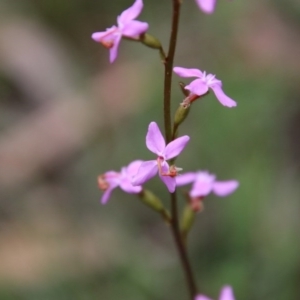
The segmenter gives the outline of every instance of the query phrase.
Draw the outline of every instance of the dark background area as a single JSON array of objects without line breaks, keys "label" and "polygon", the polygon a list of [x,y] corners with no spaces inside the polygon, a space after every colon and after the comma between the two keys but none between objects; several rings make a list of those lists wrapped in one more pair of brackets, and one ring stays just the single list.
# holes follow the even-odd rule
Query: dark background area
[{"label": "dark background area", "polygon": [[[148,123],[155,121],[163,127],[162,103],[163,85],[163,69],[157,52],[137,43],[122,40],[117,61],[111,66],[108,61],[108,51],[89,37],[94,31],[101,31],[115,24],[117,15],[132,4],[130,0],[108,1],[74,0],[0,0],[0,300],[90,299],[177,300],[186,298],[186,287],[169,230],[157,215],[141,204],[137,198],[116,189],[106,207],[99,204],[101,193],[97,187],[97,175],[112,169],[118,170],[132,160],[153,158],[144,143]],[[191,142],[176,163],[186,171],[201,169],[216,173],[220,180],[235,178],[240,181],[240,187],[234,194],[224,199],[210,196],[205,200],[205,210],[198,217],[189,239],[189,252],[201,291],[215,299],[224,283],[232,285],[238,300],[300,300],[300,247],[299,234],[300,194],[299,181],[300,159],[300,88],[299,81],[300,59],[300,5],[298,0],[232,1],[219,0],[215,13],[210,16],[204,15],[192,0],[185,0],[183,4],[175,66],[200,68],[214,74],[222,80],[225,92],[239,103],[234,109],[223,108],[212,94],[195,103],[188,119],[179,132],[191,135]],[[145,8],[139,19],[150,23],[150,33],[158,37],[166,48],[170,29],[171,1],[144,1]],[[168,204],[168,196],[165,186],[156,178],[145,184]],[[180,78],[174,76],[172,111],[183,99],[177,84]]]}]

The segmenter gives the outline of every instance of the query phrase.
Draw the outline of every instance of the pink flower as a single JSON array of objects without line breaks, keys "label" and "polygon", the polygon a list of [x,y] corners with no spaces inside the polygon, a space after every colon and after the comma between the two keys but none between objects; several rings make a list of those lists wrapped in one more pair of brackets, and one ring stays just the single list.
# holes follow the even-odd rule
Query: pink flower
[{"label": "pink flower", "polygon": [[201,10],[205,13],[210,14],[212,14],[214,12],[216,4],[216,0],[196,0],[196,2]]},{"label": "pink flower", "polygon": [[110,62],[113,63],[117,56],[119,44],[121,40],[122,36],[131,38],[135,39],[148,30],[148,23],[138,21],[134,19],[141,13],[143,6],[142,0],[136,0],[134,4],[130,7],[121,13],[121,14],[117,19],[117,26],[113,26],[105,31],[101,32],[97,32],[92,34],[92,38],[97,42],[101,43],[106,48],[110,49]]},{"label": "pink flower", "polygon": [[[232,288],[229,286],[224,286],[221,291],[220,293],[219,300],[235,300],[235,299]],[[211,299],[203,295],[200,295],[196,296],[195,300],[211,300]]]},{"label": "pink flower", "polygon": [[124,192],[131,194],[136,194],[142,191],[142,186],[134,186],[130,183],[132,178],[137,172],[142,163],[141,159],[132,162],[126,167],[122,167],[120,172],[113,171],[109,171],[103,174],[98,177],[98,185],[100,189],[104,191],[104,193],[101,199],[101,204],[106,204],[109,199],[112,190],[119,186]]},{"label": "pink flower", "polygon": [[155,160],[147,161],[143,162],[140,167],[137,173],[133,178],[132,183],[134,186],[143,184],[150,179],[155,176],[158,172],[161,179],[165,184],[170,192],[173,193],[176,187],[176,182],[175,178],[177,174],[178,169],[173,166],[169,167],[169,165],[166,160],[168,160],[178,156],[185,147],[188,142],[190,138],[187,136],[183,136],[178,138],[166,145],[165,141],[160,130],[158,126],[154,121],[149,124],[148,131],[146,137],[146,145],[148,149],[152,152],[158,156]]},{"label": "pink flower", "polygon": [[212,89],[215,95],[221,104],[228,107],[234,107],[238,104],[226,95],[225,94],[222,89],[222,82],[215,77],[215,75],[210,74],[206,74],[206,71],[202,72],[198,69],[191,69],[179,67],[174,67],[173,70],[178,76],[183,77],[198,77],[194,80],[188,85],[184,88],[188,90],[193,94],[199,96],[203,95],[208,92],[209,88]]},{"label": "pink flower", "polygon": [[239,185],[239,182],[235,180],[223,181],[216,181],[216,176],[206,171],[201,171],[197,172],[191,172],[183,174],[180,176],[176,177],[176,183],[178,187],[184,185],[194,182],[191,190],[189,193],[190,197],[193,198],[205,197],[212,192],[221,197],[227,196],[235,191]]}]

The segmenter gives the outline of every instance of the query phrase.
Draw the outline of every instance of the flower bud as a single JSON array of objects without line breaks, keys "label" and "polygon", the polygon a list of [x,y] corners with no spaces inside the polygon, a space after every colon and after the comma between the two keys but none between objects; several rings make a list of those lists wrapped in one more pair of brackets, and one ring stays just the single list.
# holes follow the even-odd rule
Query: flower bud
[{"label": "flower bud", "polygon": [[145,33],[139,36],[139,40],[145,45],[148,47],[159,50],[160,57],[163,63],[167,62],[166,61],[166,55],[163,49],[160,41],[155,37],[147,33]]},{"label": "flower bud", "polygon": [[147,33],[143,33],[145,34],[140,35],[140,41],[147,46],[151,48],[157,49],[161,49],[162,47],[162,46],[159,40],[153,36]]},{"label": "flower bud", "polygon": [[196,213],[191,206],[189,202],[185,207],[183,213],[181,225],[181,230],[183,238],[186,239],[187,235],[192,227],[194,223]]},{"label": "flower bud", "polygon": [[190,106],[186,107],[187,106],[180,105],[177,110],[175,114],[174,121],[174,125],[178,127],[186,118],[188,115],[190,110]]},{"label": "flower bud", "polygon": [[178,134],[178,128],[181,123],[185,120],[188,115],[190,110],[190,106],[188,106],[180,105],[177,110],[174,117],[173,132],[173,138],[176,138]]},{"label": "flower bud", "polygon": [[164,219],[167,223],[170,223],[171,219],[171,217],[169,213],[165,208],[163,204],[158,197],[156,197],[153,193],[148,190],[143,189],[138,195],[141,201],[146,205],[157,212],[161,214]]}]

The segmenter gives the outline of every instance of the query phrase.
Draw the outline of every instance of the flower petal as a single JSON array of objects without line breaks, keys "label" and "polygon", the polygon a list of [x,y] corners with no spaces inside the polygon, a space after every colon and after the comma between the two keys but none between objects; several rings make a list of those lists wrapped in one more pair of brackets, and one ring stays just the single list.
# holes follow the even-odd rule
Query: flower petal
[{"label": "flower petal", "polygon": [[235,180],[230,180],[228,181],[218,181],[214,182],[213,187],[213,192],[217,195],[223,197],[228,195],[232,193],[238,188],[239,184],[239,182]]},{"label": "flower petal", "polygon": [[129,176],[135,176],[137,174],[138,170],[143,162],[142,160],[136,160],[132,162],[127,166],[126,171],[126,175]]},{"label": "flower petal", "polygon": [[124,191],[131,194],[135,194],[141,192],[142,188],[143,187],[139,185],[137,186],[133,186],[131,182],[131,178],[127,177],[125,178],[123,178],[120,183],[120,188]]},{"label": "flower petal", "polygon": [[216,0],[196,0],[197,3],[200,9],[205,13],[209,14],[213,13],[215,8],[216,2]]},{"label": "flower petal", "polygon": [[108,188],[103,194],[101,198],[101,202],[102,204],[106,204],[108,201],[110,197],[110,195],[112,191],[115,187],[111,188]]},{"label": "flower petal", "polygon": [[167,187],[169,192],[171,193],[175,193],[174,192],[176,188],[176,182],[175,178],[168,176],[160,176],[161,179]]},{"label": "flower petal", "polygon": [[191,191],[190,192],[190,196],[192,197],[196,197],[207,196],[212,190],[212,184],[208,182],[203,182],[197,181],[199,182],[195,182],[193,186]]},{"label": "flower petal", "polygon": [[113,63],[115,61],[116,57],[117,57],[119,44],[121,40],[121,35],[117,35],[114,40],[113,43],[114,43],[112,48],[110,48],[110,63]]},{"label": "flower petal", "polygon": [[164,152],[165,156],[165,159],[168,160],[173,158],[179,155],[185,147],[188,142],[190,139],[190,137],[186,135],[181,137],[180,137],[169,143],[166,147]]},{"label": "flower petal", "polygon": [[219,300],[235,300],[235,298],[233,292],[233,288],[232,290],[231,286],[226,286],[222,288],[220,295]]},{"label": "flower petal", "polygon": [[209,298],[203,295],[199,295],[197,296],[196,296],[195,300],[211,300],[211,298]]},{"label": "flower petal", "polygon": [[238,104],[235,101],[226,95],[225,94],[222,89],[222,85],[220,84],[215,84],[209,87],[213,90],[213,91],[218,100],[223,106],[230,107],[234,107]]},{"label": "flower petal", "polygon": [[141,12],[143,8],[143,1],[141,0],[136,0],[133,5],[121,13],[121,14],[118,18],[118,23],[126,24],[128,22],[136,18]]},{"label": "flower petal", "polygon": [[192,68],[190,68],[174,67],[173,70],[177,75],[184,78],[187,77],[200,77],[202,76],[202,72],[198,69]]},{"label": "flower petal", "polygon": [[207,196],[211,191],[212,191],[215,178],[215,176],[206,172],[199,172],[198,171],[196,180],[194,183],[190,192],[190,196],[193,197]]},{"label": "flower petal", "polygon": [[153,161],[146,161],[142,163],[139,169],[137,174],[132,178],[131,182],[133,186],[139,186],[143,184],[150,179],[156,175],[158,170],[157,161],[155,160],[151,160]]},{"label": "flower petal", "polygon": [[204,94],[208,91],[208,87],[207,83],[206,83],[200,79],[195,79],[197,80],[192,81],[189,85],[185,86],[185,89],[189,90],[191,92],[196,95],[200,96]]},{"label": "flower petal", "polygon": [[186,185],[193,182],[194,180],[195,182],[196,177],[196,173],[194,172],[187,172],[189,173],[182,174],[177,176],[176,179],[176,184],[177,186],[181,186]]},{"label": "flower petal", "polygon": [[120,182],[120,177],[121,177],[120,173],[112,170],[113,171],[107,171],[104,175],[104,180],[108,183],[109,187],[110,188],[114,188],[118,186]]},{"label": "flower petal", "polygon": [[122,34],[125,36],[133,38],[137,38],[140,34],[144,33],[148,30],[149,26],[148,23],[144,22],[136,21],[135,20],[128,22],[122,29]]},{"label": "flower petal", "polygon": [[[166,176],[159,174],[159,175],[161,179],[167,187],[169,192],[172,193],[175,191],[176,187],[176,179],[174,177]],[[167,173],[169,170],[169,166],[167,162],[165,161],[164,160],[161,167],[162,173]]]},{"label": "flower petal", "polygon": [[124,191],[128,193],[137,193],[141,192],[142,188],[141,186],[133,186],[131,182],[132,178],[136,175],[140,167],[143,162],[142,160],[136,160],[132,162],[126,167],[122,168],[121,174],[122,174],[121,180],[120,183],[120,188]]},{"label": "flower petal", "polygon": [[109,35],[108,30],[107,31],[101,32],[97,32],[93,33],[91,37],[94,41],[99,42],[101,42],[101,40],[104,36]]},{"label": "flower petal", "polygon": [[146,144],[148,149],[152,152],[160,156],[162,156],[164,152],[165,148],[165,141],[159,128],[157,124],[158,123],[152,122],[149,124],[148,131],[146,137]]},{"label": "flower petal", "polygon": [[106,31],[98,32],[93,33],[91,37],[97,42],[101,43],[106,41],[113,41],[115,38],[115,36],[119,31],[118,27],[114,25],[114,26],[111,27],[106,29]]}]

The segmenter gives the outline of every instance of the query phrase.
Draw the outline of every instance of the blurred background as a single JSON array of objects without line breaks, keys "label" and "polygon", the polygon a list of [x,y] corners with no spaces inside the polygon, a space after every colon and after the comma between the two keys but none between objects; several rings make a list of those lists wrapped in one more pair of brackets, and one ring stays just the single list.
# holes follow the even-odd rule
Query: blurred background
[{"label": "blurred background", "polygon": [[[112,66],[108,61],[108,51],[91,39],[91,32],[100,31],[115,24],[117,15],[132,4],[131,0],[105,1],[79,0],[0,0],[0,299],[7,300],[83,300],[87,299],[174,300],[187,299],[186,286],[169,230],[157,215],[134,198],[116,189],[106,207],[99,204],[101,193],[97,186],[97,175],[112,169],[117,170],[134,159],[153,159],[144,142],[148,124],[155,120],[162,127],[163,68],[157,52],[137,43],[122,41],[117,60]],[[298,0],[219,1],[215,14],[208,16],[199,11],[194,0],[185,0],[183,6],[175,65],[204,69],[222,79],[225,92],[239,103],[235,109],[223,108],[212,94],[195,103],[188,119],[179,132],[190,135],[191,141],[176,163],[185,170],[207,169],[216,174],[220,180],[236,178],[241,182],[238,191],[225,199],[209,196],[205,201],[205,210],[198,217],[189,239],[189,252],[201,291],[216,300],[223,284],[232,284],[238,300],[300,300],[300,189],[299,185],[300,165],[300,4]],[[170,1],[144,0],[145,8],[139,19],[150,23],[150,33],[158,37],[166,49],[170,28]],[[162,197],[168,207],[168,195],[165,187],[156,177],[145,186]],[[177,84],[180,79],[174,75],[172,106],[173,112],[183,98]]]}]

